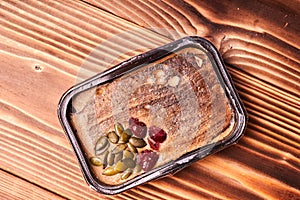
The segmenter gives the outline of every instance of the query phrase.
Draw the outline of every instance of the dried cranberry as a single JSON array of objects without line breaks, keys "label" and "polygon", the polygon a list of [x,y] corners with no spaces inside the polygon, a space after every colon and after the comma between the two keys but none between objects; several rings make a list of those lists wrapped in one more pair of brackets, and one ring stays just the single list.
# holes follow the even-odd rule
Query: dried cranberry
[{"label": "dried cranberry", "polygon": [[165,141],[167,136],[166,132],[162,129],[158,127],[154,126],[151,126],[149,129],[149,135],[152,140],[157,143],[161,143]]},{"label": "dried cranberry", "polygon": [[150,146],[153,150],[159,150],[160,144],[160,143],[154,141],[153,139],[149,138],[148,137],[148,142]]},{"label": "dried cranberry", "polygon": [[136,137],[143,138],[146,136],[147,132],[147,127],[145,123],[140,121],[136,118],[131,117],[129,120],[129,127],[131,131]]},{"label": "dried cranberry", "polygon": [[138,154],[137,158],[137,162],[141,167],[144,171],[148,171],[152,169],[155,165],[159,157],[159,155],[151,150],[146,149]]}]

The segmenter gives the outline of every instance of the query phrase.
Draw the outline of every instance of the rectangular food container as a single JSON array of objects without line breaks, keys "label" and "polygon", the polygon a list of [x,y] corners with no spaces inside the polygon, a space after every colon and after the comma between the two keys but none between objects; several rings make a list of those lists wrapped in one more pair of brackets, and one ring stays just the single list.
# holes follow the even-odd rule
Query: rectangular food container
[{"label": "rectangular food container", "polygon": [[[116,194],[150,181],[176,172],[207,156],[235,143],[242,135],[246,125],[246,113],[218,52],[210,42],[200,37],[193,36],[186,37],[132,58],[115,66],[69,89],[61,98],[58,108],[58,116],[64,130],[68,137],[80,164],[85,180],[94,190],[106,194]],[[113,113],[120,113],[118,108],[104,112],[105,108],[113,105],[118,107],[118,100],[116,96],[111,99],[103,98],[104,94],[110,97],[109,92],[115,82],[125,86],[120,88],[133,105],[136,100],[142,100],[148,93],[138,94],[138,87],[149,87],[150,97],[163,96],[163,93],[169,94],[164,101],[156,100],[156,102],[160,102],[159,106],[151,101],[149,106],[143,104],[141,117],[148,120],[147,123],[159,123],[163,128],[165,118],[169,141],[161,147],[165,152],[158,152],[161,164],[149,170],[136,175],[128,180],[113,184],[102,181],[100,173],[96,173],[94,168],[90,163],[90,158],[94,148],[89,145],[95,144],[96,138],[105,133],[99,132],[81,134],[80,131],[84,132],[85,127],[80,127],[81,123],[80,112],[75,108],[78,104],[81,110],[85,106],[92,108],[99,109],[103,115],[108,115],[116,118]],[[179,142],[186,142],[186,149],[181,149],[182,155],[174,153],[174,158],[165,162],[163,155],[170,151],[178,149],[180,145],[173,147],[169,144],[182,144]],[[127,97],[126,89],[131,90],[135,87],[134,97]],[[175,97],[177,107],[172,104],[166,105],[171,97]],[[131,112],[139,115],[135,109],[141,107],[130,108],[124,118]],[[178,108],[173,116],[168,115],[170,108]],[[93,121],[98,122],[101,115],[95,112]],[[94,100],[94,95],[87,101],[89,92],[96,95],[97,105]],[[199,133],[192,138],[182,134],[185,133]],[[136,81],[139,86],[126,85],[130,81]],[[161,92],[157,94],[151,90],[151,85]],[[101,121],[100,125],[105,128],[109,122]],[[173,136],[171,131],[175,126],[178,133]],[[118,92],[120,99],[124,99],[122,93]],[[78,117],[77,124],[72,116]],[[154,148],[147,143],[147,149]],[[91,109],[85,113],[94,113]],[[179,136],[181,141],[175,142]],[[101,99],[105,104],[98,103]],[[200,83],[196,77],[201,77]],[[92,102],[96,106],[91,106]],[[204,110],[201,106],[206,106]]]}]

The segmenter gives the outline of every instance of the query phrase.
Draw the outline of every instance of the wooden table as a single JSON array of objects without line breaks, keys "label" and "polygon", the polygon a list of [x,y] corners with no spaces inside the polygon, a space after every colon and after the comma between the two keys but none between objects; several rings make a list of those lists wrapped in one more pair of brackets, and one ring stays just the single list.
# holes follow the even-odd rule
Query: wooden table
[{"label": "wooden table", "polygon": [[[1,0],[0,5],[0,146],[0,199],[198,199],[300,199],[300,34],[300,0],[282,1],[278,0],[230,1],[198,1],[194,0],[178,1],[129,1],[94,0],[76,1],[65,0],[49,1],[23,1]],[[138,187],[115,196],[105,196],[90,189],[84,181],[74,153],[58,121],[56,111],[58,102],[62,94],[72,85],[117,63],[147,50],[167,43],[186,35],[196,35],[207,38],[219,49],[249,116],[248,126],[244,136],[238,144],[196,163],[176,174]],[[96,61],[91,65],[83,65],[88,58],[92,58],[97,46]]]}]

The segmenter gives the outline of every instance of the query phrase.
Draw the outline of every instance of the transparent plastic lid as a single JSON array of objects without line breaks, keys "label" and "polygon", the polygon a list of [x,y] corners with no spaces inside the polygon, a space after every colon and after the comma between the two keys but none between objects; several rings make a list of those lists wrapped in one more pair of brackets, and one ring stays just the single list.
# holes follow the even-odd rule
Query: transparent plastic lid
[{"label": "transparent plastic lid", "polygon": [[198,37],[186,37],[128,60],[72,88],[62,97],[59,107],[59,117],[77,156],[88,184],[97,191],[108,194],[115,194],[143,183],[175,172],[208,155],[217,151],[237,141],[245,127],[246,115],[219,55],[210,42]]}]

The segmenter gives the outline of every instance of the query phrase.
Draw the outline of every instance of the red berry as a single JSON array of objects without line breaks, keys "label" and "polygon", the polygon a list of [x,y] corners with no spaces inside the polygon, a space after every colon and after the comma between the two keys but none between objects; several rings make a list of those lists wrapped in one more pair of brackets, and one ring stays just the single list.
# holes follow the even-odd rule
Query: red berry
[{"label": "red berry", "polygon": [[160,144],[161,143],[156,142],[150,138],[148,138],[148,142],[150,146],[153,150],[159,150]]},{"label": "red berry", "polygon": [[157,143],[161,143],[165,141],[167,136],[166,132],[162,129],[158,127],[154,126],[151,126],[149,129],[149,135],[152,140]]},{"label": "red berry", "polygon": [[131,131],[136,137],[143,138],[146,136],[147,132],[147,127],[145,123],[140,121],[136,118],[131,117],[129,120],[129,127]]},{"label": "red berry", "polygon": [[155,165],[158,159],[159,155],[151,150],[146,149],[138,154],[137,159],[138,164],[139,164],[144,171],[148,171],[152,169]]}]

